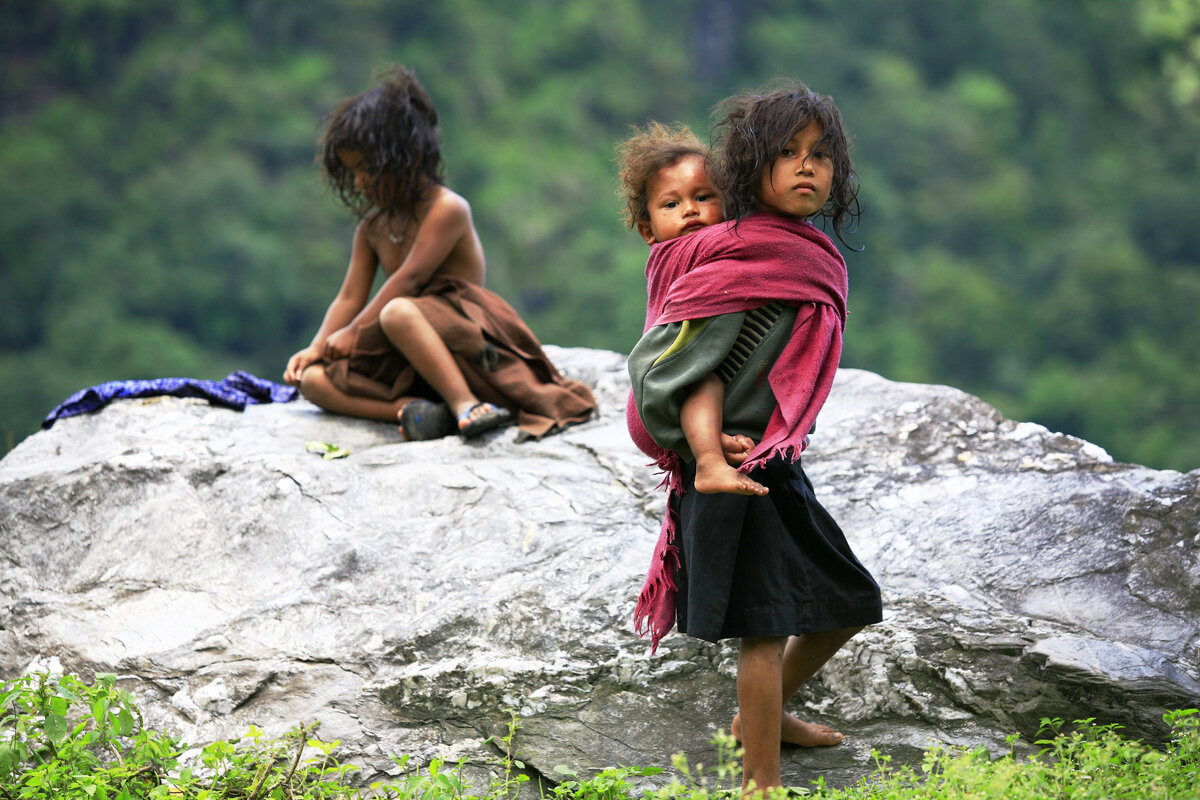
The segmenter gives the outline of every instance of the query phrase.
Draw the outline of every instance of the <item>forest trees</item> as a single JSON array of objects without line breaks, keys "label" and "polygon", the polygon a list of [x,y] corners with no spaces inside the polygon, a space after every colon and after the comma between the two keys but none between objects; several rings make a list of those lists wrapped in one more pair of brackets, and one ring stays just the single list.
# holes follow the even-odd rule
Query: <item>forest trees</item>
[{"label": "forest trees", "polygon": [[835,96],[854,132],[865,216],[851,243],[851,310],[844,363],[897,379],[949,383],[981,396],[1011,415],[1096,441],[1119,459],[1182,469],[1200,467],[1200,228],[1193,220],[1200,201],[1200,5],[1193,0],[998,0],[986,4],[945,0],[673,0],[600,4],[447,0],[436,4],[377,0],[227,0],[196,5],[157,0],[2,0],[0,115],[0,423],[10,445],[34,430],[41,415],[75,389],[110,379],[175,375],[216,378],[237,367],[277,379],[286,357],[308,340],[345,267],[352,222],[323,189],[312,160],[321,116],[338,98],[360,90],[388,62],[409,63],[428,85],[442,115],[449,184],[471,201],[489,258],[489,283],[520,310],[543,341],[627,350],[641,330],[645,246],[619,224],[610,156],[629,125],[651,118],[686,121],[703,132],[711,106],[725,95],[789,74]]}]

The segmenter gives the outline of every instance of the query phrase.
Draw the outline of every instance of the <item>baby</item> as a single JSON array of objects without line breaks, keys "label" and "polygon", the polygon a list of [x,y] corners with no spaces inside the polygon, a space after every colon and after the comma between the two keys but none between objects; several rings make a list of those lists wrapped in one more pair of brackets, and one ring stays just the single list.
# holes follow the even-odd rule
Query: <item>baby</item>
[{"label": "baby", "polygon": [[[721,198],[713,188],[707,173],[706,149],[685,125],[667,127],[652,121],[642,130],[637,129],[617,150],[621,194],[626,204],[626,225],[637,230],[650,247],[680,237],[724,220]],[[754,442],[747,436],[729,436],[722,433],[724,384],[711,372],[692,387],[681,408],[680,427],[696,461],[695,489],[702,493],[767,494],[767,488],[737,471],[736,465],[742,463],[753,448]]]}]

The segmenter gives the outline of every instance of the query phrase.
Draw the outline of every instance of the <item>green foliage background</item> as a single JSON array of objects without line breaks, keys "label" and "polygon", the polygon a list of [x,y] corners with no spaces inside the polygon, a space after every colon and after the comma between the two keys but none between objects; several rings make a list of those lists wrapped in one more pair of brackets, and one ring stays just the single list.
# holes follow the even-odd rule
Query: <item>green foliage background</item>
[{"label": "green foliage background", "polygon": [[308,342],[343,274],[353,223],[321,185],[312,161],[320,117],[341,97],[361,90],[391,61],[415,67],[440,106],[450,185],[470,200],[489,256],[489,284],[512,302],[546,343],[628,350],[641,330],[645,245],[620,225],[610,156],[632,122],[682,120],[706,131],[710,107],[725,96],[787,74],[835,96],[855,136],[865,215],[848,257],[852,289],[845,362],[895,379],[952,384],[995,403],[1005,414],[1085,437],[1123,460],[1187,470],[1200,466],[1200,147],[1200,2],[1196,0],[652,0],[439,0],[210,0],[0,0],[0,425],[8,447],[36,429],[41,415],[78,388],[111,379],[179,375],[218,378],[235,368],[278,379],[287,356]]}]

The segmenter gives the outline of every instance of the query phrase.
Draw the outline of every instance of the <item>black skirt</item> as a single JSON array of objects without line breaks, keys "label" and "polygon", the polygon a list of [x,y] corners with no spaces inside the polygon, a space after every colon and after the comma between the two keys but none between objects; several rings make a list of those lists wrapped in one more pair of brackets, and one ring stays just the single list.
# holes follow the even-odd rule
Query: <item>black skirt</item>
[{"label": "black skirt", "polygon": [[769,488],[769,495],[701,494],[694,490],[694,462],[683,463],[684,494],[679,500],[678,539],[682,564],[676,573],[678,631],[711,642],[737,637],[778,637],[875,624],[883,619],[879,586],[854,555],[838,525],[815,498],[812,485],[799,464],[777,457],[750,475]]}]

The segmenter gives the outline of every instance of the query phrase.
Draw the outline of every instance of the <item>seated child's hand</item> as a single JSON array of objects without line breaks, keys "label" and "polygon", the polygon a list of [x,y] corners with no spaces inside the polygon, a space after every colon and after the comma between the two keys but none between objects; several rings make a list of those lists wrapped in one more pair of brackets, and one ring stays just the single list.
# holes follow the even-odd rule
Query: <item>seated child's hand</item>
[{"label": "seated child's hand", "polygon": [[284,382],[294,386],[299,385],[302,374],[312,363],[320,359],[320,354],[316,348],[310,345],[292,356],[288,362],[283,375]]},{"label": "seated child's hand", "polygon": [[345,327],[330,335],[326,340],[323,352],[324,359],[333,360],[348,357],[351,353],[357,337],[356,331],[349,327]]},{"label": "seated child's hand", "polygon": [[732,466],[736,467],[744,463],[755,446],[755,442],[749,437],[744,435],[732,436],[722,432],[721,441],[726,461]]}]

